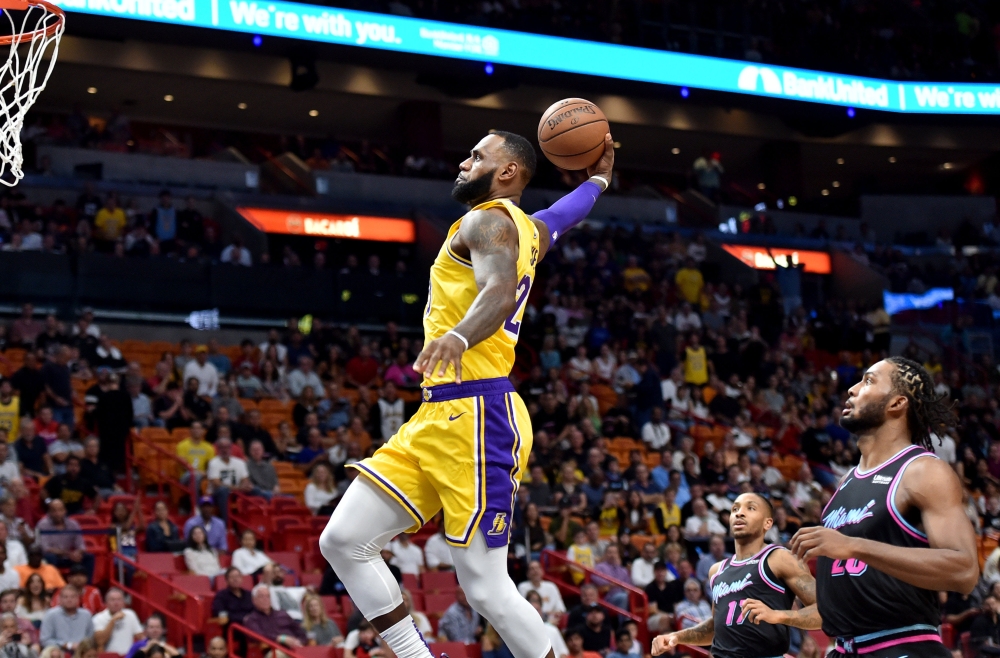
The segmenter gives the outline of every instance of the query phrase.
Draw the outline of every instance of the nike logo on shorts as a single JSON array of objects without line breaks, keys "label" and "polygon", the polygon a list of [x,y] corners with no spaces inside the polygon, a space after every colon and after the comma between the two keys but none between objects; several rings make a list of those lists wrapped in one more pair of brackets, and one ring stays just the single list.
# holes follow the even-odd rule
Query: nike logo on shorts
[{"label": "nike logo on shorts", "polygon": [[457,419],[466,413],[468,412],[463,412],[461,413],[453,416],[449,416],[449,421],[453,421]]}]

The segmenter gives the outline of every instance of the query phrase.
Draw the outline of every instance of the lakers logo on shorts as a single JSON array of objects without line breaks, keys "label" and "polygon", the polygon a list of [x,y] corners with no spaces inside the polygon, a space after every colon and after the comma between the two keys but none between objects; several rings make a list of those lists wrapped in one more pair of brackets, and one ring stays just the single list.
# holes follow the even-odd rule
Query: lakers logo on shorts
[{"label": "lakers logo on shorts", "polygon": [[486,534],[493,536],[503,535],[507,528],[507,523],[506,521],[507,513],[497,513],[493,522],[492,529]]}]

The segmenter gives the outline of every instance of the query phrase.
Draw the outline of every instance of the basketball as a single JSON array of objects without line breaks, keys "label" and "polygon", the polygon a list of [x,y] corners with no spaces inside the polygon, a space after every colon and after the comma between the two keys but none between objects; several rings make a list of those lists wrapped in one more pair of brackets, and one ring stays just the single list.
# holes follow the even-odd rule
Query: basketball
[{"label": "basketball", "polygon": [[538,126],[537,136],[539,145],[546,158],[558,167],[568,170],[583,170],[595,164],[603,155],[605,135],[609,132],[609,124],[604,114],[596,104],[582,98],[567,98],[554,103],[543,114]]}]

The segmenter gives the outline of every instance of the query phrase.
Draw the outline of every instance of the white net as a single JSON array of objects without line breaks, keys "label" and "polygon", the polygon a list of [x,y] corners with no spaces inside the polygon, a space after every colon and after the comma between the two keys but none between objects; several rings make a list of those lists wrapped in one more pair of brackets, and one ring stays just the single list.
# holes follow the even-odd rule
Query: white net
[{"label": "white net", "polygon": [[23,155],[20,134],[23,127],[25,115],[45,86],[56,62],[59,43],[64,30],[64,16],[62,10],[44,0],[0,0],[0,9],[6,21],[0,19],[0,58],[7,57],[0,70],[0,183],[11,187],[23,178]]}]

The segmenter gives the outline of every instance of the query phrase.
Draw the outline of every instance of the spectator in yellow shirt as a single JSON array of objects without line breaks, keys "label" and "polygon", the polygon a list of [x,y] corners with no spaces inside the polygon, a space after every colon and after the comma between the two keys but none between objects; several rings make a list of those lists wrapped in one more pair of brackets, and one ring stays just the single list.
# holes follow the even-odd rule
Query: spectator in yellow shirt
[{"label": "spectator in yellow shirt", "polygon": [[[216,455],[213,445],[204,440],[206,432],[203,424],[199,421],[194,421],[190,428],[191,434],[177,445],[176,450],[177,455],[187,463],[194,471],[197,478],[196,487],[200,493],[201,483],[205,476],[205,472],[209,461]],[[191,476],[190,471],[185,471],[180,478],[182,483],[187,484]]]},{"label": "spectator in yellow shirt", "polygon": [[697,304],[700,300],[701,295],[704,284],[704,280],[702,274],[696,265],[694,260],[690,257],[685,260],[684,267],[678,270],[675,276],[675,282],[679,290],[682,299],[692,304]]},{"label": "spectator in yellow shirt", "polygon": [[684,378],[686,383],[701,386],[708,382],[708,364],[707,355],[704,347],[700,345],[700,338],[697,332],[692,332],[689,344],[685,349],[684,364]]},{"label": "spectator in yellow shirt", "polygon": [[649,288],[651,279],[648,273],[638,264],[638,260],[636,256],[628,256],[627,265],[622,274],[624,287],[627,292],[632,295],[645,293]]},{"label": "spectator in yellow shirt", "polygon": [[112,193],[108,195],[105,205],[97,213],[95,220],[95,241],[102,251],[111,252],[115,243],[123,235],[127,220],[124,210],[119,207],[116,195]]}]

